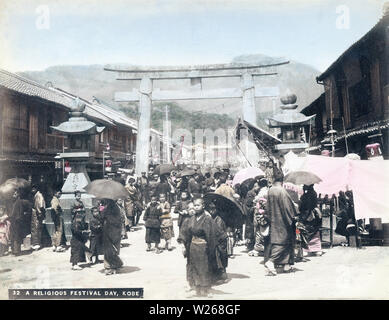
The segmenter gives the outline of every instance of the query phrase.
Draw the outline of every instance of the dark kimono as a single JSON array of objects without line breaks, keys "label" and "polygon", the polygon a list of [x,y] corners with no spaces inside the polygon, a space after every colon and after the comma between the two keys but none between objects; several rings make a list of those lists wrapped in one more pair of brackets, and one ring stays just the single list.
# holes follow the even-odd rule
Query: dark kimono
[{"label": "dark kimono", "polygon": [[146,230],[146,234],[145,239],[146,243],[154,243],[158,244],[160,241],[161,236],[160,225],[160,216],[162,215],[162,211],[160,208],[158,202],[154,205],[150,203],[150,204],[146,209],[144,217],[145,224]]},{"label": "dark kimono", "polygon": [[189,205],[191,202],[191,200],[182,200],[178,202],[178,203],[175,207],[175,208],[174,212],[179,214],[179,215],[177,223],[179,228],[180,228],[184,221],[190,217],[189,213],[183,213],[184,210],[188,211]]},{"label": "dark kimono", "polygon": [[215,260],[217,240],[216,227],[212,217],[208,213],[203,213],[197,221],[196,215],[192,216],[184,222],[180,230],[180,235],[178,239],[178,243],[184,243],[186,249],[187,265],[187,279],[190,286],[203,287],[210,287],[213,280],[212,273]]},{"label": "dark kimono", "polygon": [[71,246],[71,253],[70,262],[74,265],[81,262],[86,262],[85,252],[88,248],[84,245],[87,242],[88,236],[85,231],[88,230],[88,226],[85,220],[85,210],[82,202],[77,202],[72,208],[72,219],[71,228],[72,236],[70,244]]},{"label": "dark kimono", "polygon": [[11,213],[9,216],[10,226],[10,236],[11,246],[13,254],[19,254],[21,251],[21,243],[24,237],[30,232],[28,226],[31,226],[31,216],[32,204],[27,200],[17,199],[14,203]]},{"label": "dark kimono", "polygon": [[[316,208],[317,204],[317,196],[315,191],[308,191],[301,196],[300,201],[299,209],[300,213],[299,217],[300,219],[299,225],[301,225],[300,232],[304,237],[305,241],[308,242],[312,240],[316,236],[320,229],[322,221],[321,214],[320,210]],[[305,244],[305,242],[302,243]]]},{"label": "dark kimono", "polygon": [[108,204],[102,212],[101,211],[101,216],[103,224],[103,234],[104,256],[104,267],[107,269],[117,269],[123,266],[123,263],[119,256],[120,252],[120,248],[122,225],[122,218],[120,210],[116,203],[112,200],[109,200]]},{"label": "dark kimono", "polygon": [[194,199],[201,197],[202,189],[202,185],[195,180],[196,179],[192,178],[188,181],[188,189],[187,189],[189,193],[193,196],[193,200]]},{"label": "dark kimono", "polygon": [[64,226],[63,213],[59,200],[56,196],[53,196],[52,200],[51,201],[51,214],[52,220],[54,224],[54,229],[55,227],[52,237],[52,244],[56,247],[58,247],[67,242],[64,238]]},{"label": "dark kimono", "polygon": [[222,219],[218,214],[214,219],[217,231],[217,235],[216,256],[216,271],[224,271],[225,269],[228,265],[228,239],[227,228],[224,221]]},{"label": "dark kimono", "polygon": [[294,246],[296,238],[296,233],[295,229],[294,218],[296,215],[296,209],[294,203],[285,189],[281,186],[273,186],[269,189],[267,206],[270,223],[270,258],[276,265],[294,264]]},{"label": "dark kimono", "polygon": [[244,236],[247,241],[248,239],[248,246],[249,250],[252,250],[254,246],[255,241],[254,220],[254,210],[255,210],[254,206],[253,201],[256,195],[254,191],[250,190],[247,194],[244,207],[246,215],[245,224],[245,232]]},{"label": "dark kimono", "polygon": [[92,216],[89,223],[90,223],[90,228],[91,232],[90,237],[90,250],[93,256],[103,255],[104,253],[103,232],[102,224],[100,220],[96,217]]}]

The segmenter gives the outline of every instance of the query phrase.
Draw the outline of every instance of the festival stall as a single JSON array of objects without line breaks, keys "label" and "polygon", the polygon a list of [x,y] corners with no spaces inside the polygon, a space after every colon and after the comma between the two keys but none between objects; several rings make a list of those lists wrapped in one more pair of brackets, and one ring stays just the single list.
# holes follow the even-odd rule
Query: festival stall
[{"label": "festival stall", "polygon": [[315,191],[323,196],[327,194],[330,198],[334,195],[337,196],[340,191],[345,191],[352,190],[353,194],[355,219],[372,219],[381,218],[383,224],[389,223],[389,202],[385,199],[389,192],[389,186],[387,182],[389,179],[389,161],[385,160],[378,161],[362,160],[354,160],[347,157],[343,158],[309,155],[299,157],[290,151],[285,157],[284,169],[285,173],[296,171],[308,171],[314,173],[323,180],[320,183],[315,185]]}]

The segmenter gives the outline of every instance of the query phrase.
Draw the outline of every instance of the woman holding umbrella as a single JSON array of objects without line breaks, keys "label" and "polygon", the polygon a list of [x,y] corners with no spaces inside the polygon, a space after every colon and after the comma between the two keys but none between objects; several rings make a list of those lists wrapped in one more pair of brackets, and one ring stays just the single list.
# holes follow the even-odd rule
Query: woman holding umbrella
[{"label": "woman holding umbrella", "polygon": [[301,197],[299,206],[300,216],[300,221],[302,225],[302,230],[299,231],[304,234],[308,242],[307,247],[303,249],[304,255],[306,256],[312,253],[313,254],[321,256],[322,254],[320,235],[319,229],[320,229],[322,220],[320,211],[317,207],[317,195],[314,190],[313,185],[304,185],[303,187],[304,193]]},{"label": "woman holding umbrella", "polygon": [[104,207],[100,214],[100,220],[103,226],[104,265],[106,275],[111,275],[116,273],[119,268],[123,266],[123,263],[119,256],[120,248],[122,225],[122,218],[120,210],[115,200],[128,197],[128,193],[122,184],[112,180],[98,179],[90,183],[85,189],[88,193],[96,196],[96,198],[101,199],[102,206]]},{"label": "woman holding umbrella", "polygon": [[102,203],[105,209],[101,213],[101,219],[103,226],[103,235],[104,257],[104,266],[106,275],[111,275],[116,273],[118,269],[122,267],[123,263],[119,256],[120,251],[120,247],[122,226],[122,219],[119,207],[114,200],[110,199],[102,199]]}]

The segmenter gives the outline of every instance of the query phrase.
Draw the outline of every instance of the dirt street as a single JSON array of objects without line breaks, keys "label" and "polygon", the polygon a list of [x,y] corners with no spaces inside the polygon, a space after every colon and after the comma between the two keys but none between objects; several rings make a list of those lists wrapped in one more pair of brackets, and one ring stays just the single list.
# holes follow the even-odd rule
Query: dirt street
[{"label": "dirt street", "polygon": [[[326,249],[323,257],[309,257],[309,261],[296,264],[298,271],[291,274],[283,274],[272,277],[264,277],[263,257],[249,257],[244,246],[234,247],[235,259],[229,259],[228,275],[230,279],[228,283],[212,287],[213,299],[389,299],[389,247],[367,247],[360,249],[337,246],[331,249]],[[176,249],[170,252],[166,251],[158,255],[153,252],[146,252],[144,227],[141,223],[134,232],[128,232],[128,239],[123,241],[124,245],[120,253],[125,265],[119,274],[108,276],[104,274],[102,264],[87,267],[80,271],[72,271],[69,261],[70,249],[63,253],[53,253],[50,247],[17,257],[7,256],[0,258],[0,298],[8,299],[8,288],[131,288],[144,287],[144,299],[186,299],[191,295],[185,292],[185,260],[175,241],[172,242]],[[175,221],[175,232],[177,237],[178,231]]]}]

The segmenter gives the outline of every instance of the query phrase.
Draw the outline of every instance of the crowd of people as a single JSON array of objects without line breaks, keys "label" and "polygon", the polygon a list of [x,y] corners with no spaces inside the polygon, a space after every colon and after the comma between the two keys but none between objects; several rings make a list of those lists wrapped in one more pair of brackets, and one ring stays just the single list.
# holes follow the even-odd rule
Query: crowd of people
[{"label": "crowd of people", "polygon": [[[291,196],[290,191],[283,187],[283,171],[271,160],[264,168],[265,175],[254,177],[240,184],[232,184],[233,176],[228,168],[215,168],[206,170],[196,167],[173,170],[161,175],[154,172],[153,167],[139,177],[129,173],[118,180],[125,186],[128,196],[120,200],[100,199],[92,209],[87,223],[86,209],[81,199],[81,193],[76,190],[74,203],[71,208],[71,223],[70,260],[73,270],[81,270],[84,263],[104,263],[105,273],[109,275],[114,274],[124,265],[120,257],[121,241],[127,237],[127,232],[134,230],[143,215],[145,231],[145,250],[157,254],[176,249],[171,240],[175,238],[186,261],[188,291],[194,291],[199,296],[209,296],[212,285],[228,282],[227,272],[228,260],[234,258],[234,246],[246,245],[248,256],[256,257],[262,256],[266,276],[275,276],[280,273],[295,272],[294,263],[306,255],[322,255],[320,232],[322,215],[318,205],[318,198],[313,185],[304,185],[304,194],[299,197]],[[12,255],[20,255],[23,238],[30,233],[32,249],[39,250],[43,245],[43,220],[45,219],[46,207],[50,207],[54,230],[51,236],[51,244],[54,252],[64,252],[67,248],[64,227],[63,211],[59,199],[61,195],[59,190],[52,196],[48,206],[38,187],[33,186],[29,195],[22,195],[21,190],[15,190],[11,204],[0,206],[0,255],[7,255],[9,243]],[[218,206],[215,202],[207,200],[206,194],[211,192],[219,194],[235,201],[241,206],[245,223],[233,226],[226,224]],[[347,221],[345,228],[350,226],[352,217],[350,211],[344,210]],[[176,219],[179,232],[175,235],[174,226]],[[105,256],[102,261],[98,256]]]}]

